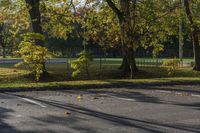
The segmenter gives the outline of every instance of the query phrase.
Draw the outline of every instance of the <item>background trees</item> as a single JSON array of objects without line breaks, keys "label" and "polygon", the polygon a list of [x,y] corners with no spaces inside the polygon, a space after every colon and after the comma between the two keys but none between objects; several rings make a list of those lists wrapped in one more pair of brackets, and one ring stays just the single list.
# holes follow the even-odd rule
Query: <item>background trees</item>
[{"label": "background trees", "polygon": [[133,75],[138,69],[135,62],[135,52],[137,48],[141,46],[145,48],[150,47],[148,46],[153,47],[154,51],[154,55],[160,51],[162,50],[163,45],[162,45],[169,35],[173,34],[173,30],[171,26],[170,28],[170,22],[172,26],[173,24],[171,20],[173,18],[175,22],[177,21],[175,17],[172,16],[176,15],[177,4],[176,2],[155,0],[150,1],[146,0],[142,1],[143,2],[136,0],[133,1],[129,0],[121,0],[117,1],[107,0],[106,1],[108,5],[115,13],[119,21],[118,20],[120,27],[120,35],[124,59],[123,62],[122,67],[125,71],[129,71],[130,69],[131,77],[133,76]]},{"label": "background trees", "polygon": [[10,51],[12,48],[12,44],[11,37],[8,37],[12,35],[11,34],[8,29],[8,27],[4,24],[0,24],[0,47],[2,48],[2,52],[3,58],[6,58],[6,56]]},{"label": "background trees", "polygon": [[[180,10],[180,0],[169,1],[157,0],[141,0],[143,1],[135,0],[106,0],[102,1],[96,0],[75,1],[71,0],[51,0],[47,1],[43,0],[20,0],[18,1],[5,1],[1,4],[0,23],[6,25],[7,31],[10,35],[9,39],[12,42],[10,46],[17,48],[17,46],[22,38],[20,36],[27,32],[33,31],[33,32],[42,34],[48,39],[35,44],[38,44],[56,50],[62,51],[63,56],[70,42],[69,46],[80,43],[81,48],[86,49],[90,45],[99,47],[105,50],[111,48],[116,47],[123,59],[121,69],[126,73],[130,74],[130,77],[133,78],[134,73],[138,71],[135,59],[137,50],[141,48],[147,51],[150,51],[152,56],[156,57],[160,51],[164,50],[165,46],[169,46],[169,43],[173,45],[177,45],[176,42],[178,35],[180,20],[182,20],[184,31],[183,35],[185,39],[191,38],[187,36],[191,33],[191,37],[193,39],[194,45],[195,65],[194,69],[199,70],[199,39],[198,35],[199,33],[199,22],[198,18],[199,6],[199,1],[192,1],[184,0],[185,10]],[[187,15],[189,22],[185,18]],[[183,14],[184,11],[187,14]],[[6,16],[2,14],[7,14]]]},{"label": "background trees", "polygon": [[[1,1],[0,6],[0,20],[1,30],[0,30],[2,41],[5,42],[0,44],[4,45],[2,48],[4,52],[3,53],[6,53],[12,56],[13,55],[15,50],[17,50],[17,45],[19,44],[20,40],[20,34],[27,32],[27,31],[30,25],[28,20],[29,20],[27,12],[26,13],[27,9],[23,1],[23,0],[14,1],[4,0],[6,1]],[[2,54],[4,55],[6,54]],[[8,43],[5,43],[6,42]]]}]

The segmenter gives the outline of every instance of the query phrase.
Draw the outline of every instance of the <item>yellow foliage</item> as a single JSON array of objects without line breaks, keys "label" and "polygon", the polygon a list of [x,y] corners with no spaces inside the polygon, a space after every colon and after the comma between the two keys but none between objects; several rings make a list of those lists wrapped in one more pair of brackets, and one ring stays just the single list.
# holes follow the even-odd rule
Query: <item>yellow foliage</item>
[{"label": "yellow foliage", "polygon": [[173,75],[178,68],[181,62],[179,61],[181,60],[174,58],[176,59],[173,59],[167,60],[163,62],[163,66],[166,66],[167,67],[168,75]]},{"label": "yellow foliage", "polygon": [[23,61],[15,65],[17,67],[23,65],[27,65],[31,72],[33,72],[36,80],[37,82],[40,78],[41,74],[43,74],[44,70],[45,69],[43,69],[45,61],[52,57],[52,53],[48,51],[48,49],[44,47],[34,44],[33,39],[42,40],[45,38],[41,35],[34,33],[29,33],[24,35],[24,41],[21,42],[19,46],[20,50],[19,48],[18,54],[20,54],[23,59]]}]

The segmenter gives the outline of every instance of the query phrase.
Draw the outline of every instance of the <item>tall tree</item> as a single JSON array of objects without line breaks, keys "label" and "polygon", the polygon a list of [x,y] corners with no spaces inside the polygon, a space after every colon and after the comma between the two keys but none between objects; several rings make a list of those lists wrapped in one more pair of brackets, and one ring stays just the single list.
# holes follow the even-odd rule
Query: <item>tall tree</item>
[{"label": "tall tree", "polygon": [[[6,48],[6,53],[9,54],[13,55],[13,51],[16,49],[18,44],[19,44],[18,41],[20,41],[21,36],[19,35],[27,31],[28,28],[29,30],[30,25],[28,17],[28,12],[27,8],[24,3],[24,0],[12,1],[10,0],[0,1],[0,25],[3,26],[3,31],[0,33],[3,33],[4,37],[3,42],[8,42],[9,39],[9,45],[8,43],[4,43],[2,47],[2,48],[4,52]],[[5,41],[5,36],[6,38],[7,41]]]},{"label": "tall tree", "polygon": [[135,53],[136,49],[140,46],[147,47],[151,46],[151,47],[155,48],[156,52],[163,48],[162,47],[161,43],[165,41],[164,40],[168,35],[172,34],[172,25],[170,28],[171,18],[174,18],[172,14],[176,13],[176,8],[178,7],[179,3],[175,1],[152,0],[143,0],[142,2],[138,0],[105,0],[110,8],[111,8],[118,18],[121,31],[121,39],[123,55],[123,60],[122,69],[129,72],[130,69],[131,77],[132,79],[135,71],[136,73],[138,70],[135,59]]},{"label": "tall tree", "polygon": [[[123,52],[124,60],[123,69],[126,71],[130,70],[131,79],[132,77],[133,79],[134,72],[137,72],[138,70],[135,59],[135,46],[137,42],[137,33],[135,32],[136,22],[136,0],[130,1],[132,0],[119,0],[120,6],[120,8],[118,8],[112,0],[106,0],[106,1],[111,9],[114,11],[117,16],[119,20],[121,32],[121,40]],[[128,66],[130,67],[127,67]]]},{"label": "tall tree", "polygon": [[[43,33],[41,23],[41,19],[40,4],[40,0],[25,0],[27,5],[27,7],[29,10],[29,14],[30,16],[32,29],[34,33],[39,33],[39,34],[43,35]],[[35,40],[35,44],[37,45],[44,46],[44,41],[42,40]],[[41,63],[43,64],[43,66],[42,72],[44,73],[40,74],[44,76],[47,72],[46,69],[45,62]]]},{"label": "tall tree", "polygon": [[[28,8],[29,10],[29,14],[30,16],[32,29],[34,33],[38,33],[43,34],[41,23],[41,19],[40,6],[40,0],[25,0]],[[39,45],[43,45],[41,41]]]},{"label": "tall tree", "polygon": [[4,24],[0,24],[0,47],[2,48],[2,52],[3,58],[7,58],[6,57],[12,46],[11,38],[11,34],[8,29],[6,25]]},{"label": "tall tree", "polygon": [[[194,15],[192,11],[192,4],[194,5],[195,3],[196,7],[199,7],[200,6],[200,2],[196,1],[186,0],[184,0],[185,10],[186,13],[189,21],[190,22],[191,32],[191,37],[193,42],[194,58],[195,63],[194,64],[194,68],[192,69],[199,71],[200,71],[200,30],[199,19],[194,17],[198,15]],[[199,12],[199,8],[193,8],[194,10],[198,10]]]}]

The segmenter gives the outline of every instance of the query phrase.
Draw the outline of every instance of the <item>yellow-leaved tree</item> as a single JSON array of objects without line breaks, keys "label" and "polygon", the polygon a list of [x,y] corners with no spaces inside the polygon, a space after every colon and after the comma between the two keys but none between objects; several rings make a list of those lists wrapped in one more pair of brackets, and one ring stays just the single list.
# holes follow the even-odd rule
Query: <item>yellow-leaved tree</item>
[{"label": "yellow-leaved tree", "polygon": [[40,77],[47,71],[43,69],[46,67],[43,67],[44,63],[45,62],[53,56],[53,54],[52,53],[48,51],[48,49],[42,46],[36,45],[37,41],[42,41],[45,39],[44,36],[38,33],[27,33],[23,35],[23,41],[19,44],[19,48],[18,52],[22,58],[23,60],[23,61],[15,65],[17,67],[23,65],[27,66],[29,70],[30,70],[32,74],[34,74],[36,82],[37,81],[39,81]]}]

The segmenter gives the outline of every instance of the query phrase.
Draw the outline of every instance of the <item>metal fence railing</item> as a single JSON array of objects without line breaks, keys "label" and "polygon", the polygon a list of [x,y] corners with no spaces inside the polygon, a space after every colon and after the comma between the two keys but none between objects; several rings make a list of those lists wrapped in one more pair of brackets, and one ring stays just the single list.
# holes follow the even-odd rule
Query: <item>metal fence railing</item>
[{"label": "metal fence railing", "polygon": [[158,67],[162,65],[163,64],[163,60],[161,59],[147,59],[139,58],[141,59],[136,59],[136,62],[137,66],[142,67]]}]

